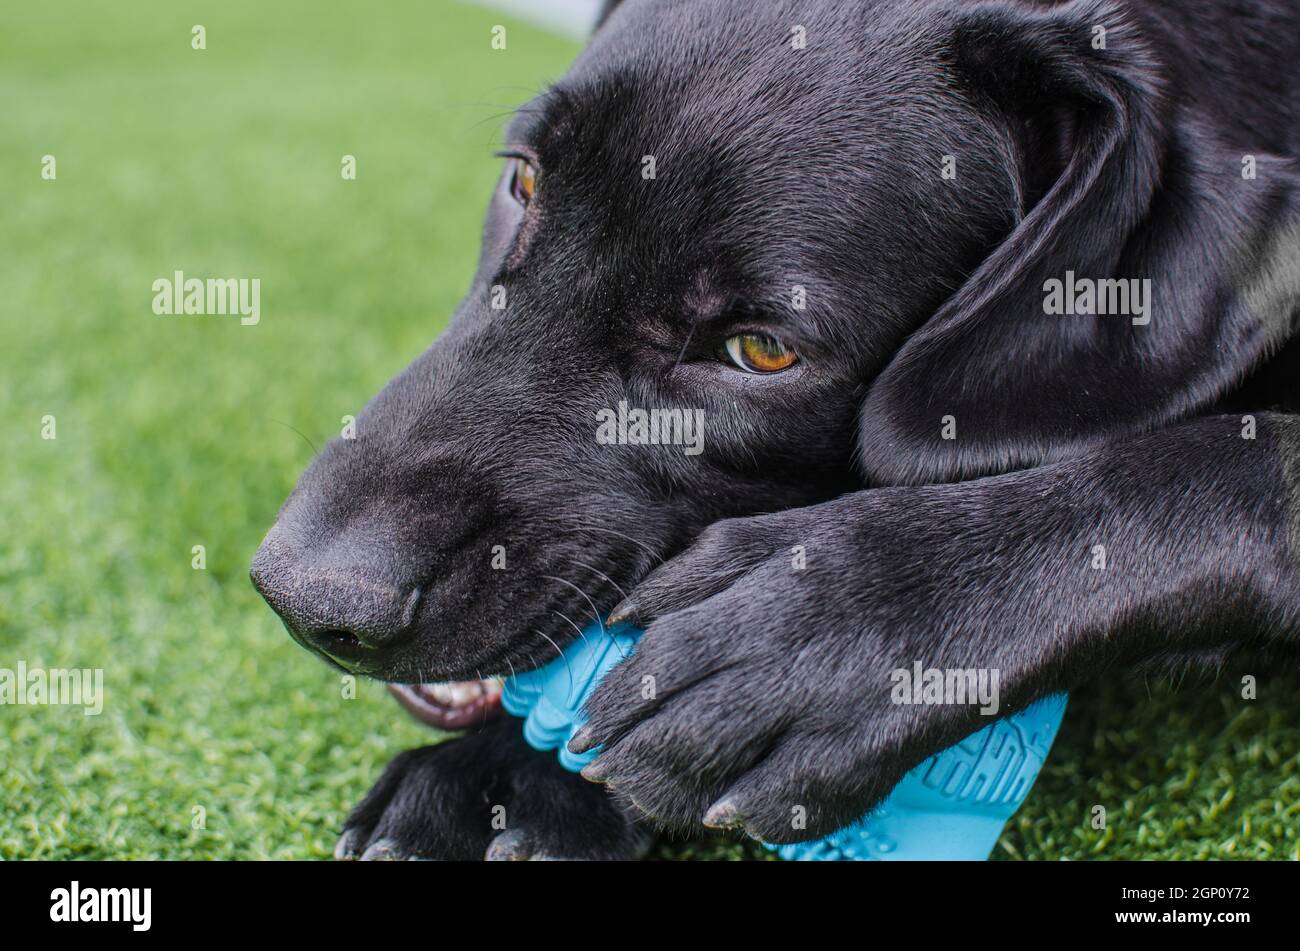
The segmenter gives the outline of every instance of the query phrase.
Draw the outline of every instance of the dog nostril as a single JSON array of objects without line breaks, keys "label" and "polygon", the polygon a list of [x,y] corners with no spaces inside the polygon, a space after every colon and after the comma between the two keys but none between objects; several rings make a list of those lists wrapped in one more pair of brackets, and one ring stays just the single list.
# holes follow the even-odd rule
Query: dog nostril
[{"label": "dog nostril", "polygon": [[317,638],[325,649],[329,651],[331,647],[344,650],[357,650],[364,646],[361,640],[353,633],[342,630],[329,630],[320,633]]},{"label": "dog nostril", "polygon": [[293,637],[310,650],[351,658],[367,657],[370,652],[394,646],[414,632],[414,623],[421,601],[421,589],[395,585],[381,574],[368,573],[364,568],[339,566],[303,558],[296,552],[283,552],[274,544],[275,528],[253,559],[249,572],[252,585],[280,617]]}]

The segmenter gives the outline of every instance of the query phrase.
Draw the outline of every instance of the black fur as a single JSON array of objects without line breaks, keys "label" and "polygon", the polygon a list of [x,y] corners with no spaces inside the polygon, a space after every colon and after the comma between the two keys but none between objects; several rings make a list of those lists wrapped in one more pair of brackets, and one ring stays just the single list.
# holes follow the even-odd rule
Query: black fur
[{"label": "black fur", "polygon": [[635,857],[649,845],[649,835],[599,788],[558,767],[553,754],[536,751],[526,744],[514,721],[498,721],[460,740],[408,751],[394,759],[362,802],[353,811],[334,854],[342,859],[395,860],[418,857],[452,860],[602,860]]},{"label": "black fur", "polygon": [[[335,440],[302,478],[253,564],[254,581],[300,640],[350,669],[391,680],[460,679],[536,666],[617,600],[649,627],[635,656],[601,685],[579,746],[606,746],[590,773],[662,828],[739,827],[774,842],[814,837],[864,813],[913,765],[981,725],[974,707],[891,705],[889,672],[897,667],[998,668],[1006,709],[1126,666],[1216,660],[1240,649],[1294,658],[1300,646],[1300,271],[1300,4],[1293,0],[1071,0],[1067,2],[920,0],[630,0],[612,4],[572,72],[517,117],[507,139],[540,168],[535,200],[521,208],[504,178],[489,208],[480,271],[449,331],[365,408],[355,440]],[[532,801],[526,837],[548,855],[632,855],[641,842],[610,802],[586,825],[566,805],[588,801],[555,764],[528,751],[509,723],[398,760],[351,820],[344,853],[385,838],[397,854],[471,858],[488,848],[476,787]],[[706,449],[598,445],[594,414],[625,399],[633,406],[703,408]],[[1066,274],[1151,280],[1151,321],[1044,314],[1044,283]],[[801,362],[781,374],[748,376],[717,358],[722,339],[742,329],[774,332],[798,350]],[[792,26],[806,29],[807,49],[791,46]],[[492,309],[492,287],[505,288],[508,307]],[[807,309],[791,306],[794,285],[806,288]],[[956,178],[941,178],[943,156],[956,158]],[[791,828],[793,807],[807,810],[806,828]],[[499,544],[508,568],[491,568]]]}]

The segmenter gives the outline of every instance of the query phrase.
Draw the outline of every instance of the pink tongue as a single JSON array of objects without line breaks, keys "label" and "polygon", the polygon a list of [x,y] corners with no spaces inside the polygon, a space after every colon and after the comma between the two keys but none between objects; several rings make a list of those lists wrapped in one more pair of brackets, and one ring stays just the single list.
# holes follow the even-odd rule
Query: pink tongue
[{"label": "pink tongue", "polygon": [[390,684],[389,688],[404,708],[418,720],[439,729],[454,730],[483,724],[497,717],[501,711],[500,701],[501,683],[495,680],[479,681],[475,680],[437,684],[407,685]]}]

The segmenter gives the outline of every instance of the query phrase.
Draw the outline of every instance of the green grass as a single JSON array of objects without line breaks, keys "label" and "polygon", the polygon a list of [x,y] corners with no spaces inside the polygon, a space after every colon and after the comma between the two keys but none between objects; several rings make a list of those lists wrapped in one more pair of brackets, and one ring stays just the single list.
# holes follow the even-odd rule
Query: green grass
[{"label": "green grass", "polygon": [[[339,678],[292,644],[246,581],[250,556],[312,450],[438,333],[468,282],[476,256],[481,211],[499,166],[489,155],[504,112],[563,71],[576,47],[511,20],[508,51],[490,51],[487,31],[500,15],[443,1],[366,4],[245,3],[7,4],[0,16],[0,631],[0,666],[103,667],[108,699],[101,717],[62,707],[0,707],[0,858],[295,858],[327,856],[345,813],[394,753],[431,740],[372,683],[344,700]],[[1078,697],[1047,771],[998,852],[1007,857],[1296,857],[1300,842],[1300,679],[1260,675],[1260,700],[1238,700],[1235,677],[1171,689],[1113,682]],[[180,269],[196,275],[261,277],[262,323],[151,314],[151,281]],[[660,857],[757,857],[757,850],[714,841],[660,850]],[[1094,803],[1109,810],[1105,835],[1086,825]],[[340,179],[342,155],[357,155],[358,181]],[[207,50],[190,49],[192,24],[207,26]],[[57,157],[57,180],[39,177],[44,154]],[[192,545],[206,546],[207,570],[191,568]],[[56,416],[57,439],[41,440],[41,418]],[[206,811],[206,828],[192,828],[196,806]]]}]

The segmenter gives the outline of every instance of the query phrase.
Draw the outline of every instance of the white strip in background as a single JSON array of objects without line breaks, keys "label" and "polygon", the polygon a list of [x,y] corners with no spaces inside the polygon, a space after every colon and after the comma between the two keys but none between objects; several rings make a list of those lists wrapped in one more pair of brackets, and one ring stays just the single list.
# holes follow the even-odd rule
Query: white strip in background
[{"label": "white strip in background", "polygon": [[478,5],[493,8],[561,34],[580,39],[584,39],[590,35],[601,7],[601,0],[469,0]]}]

